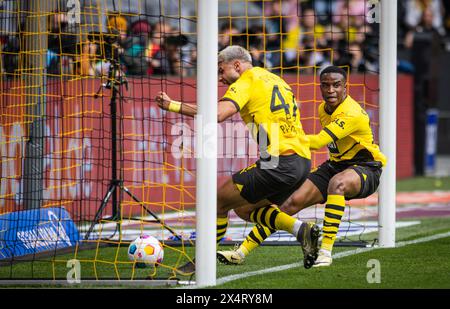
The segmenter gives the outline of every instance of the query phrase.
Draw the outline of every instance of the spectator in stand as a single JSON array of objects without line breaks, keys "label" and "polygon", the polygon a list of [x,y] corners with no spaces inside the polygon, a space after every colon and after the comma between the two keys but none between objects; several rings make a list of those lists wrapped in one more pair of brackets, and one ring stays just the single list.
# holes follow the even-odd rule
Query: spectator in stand
[{"label": "spectator in stand", "polygon": [[97,75],[108,76],[110,71],[110,67],[113,63],[118,65],[116,74],[121,74],[126,68],[124,64],[119,62],[121,61],[125,51],[124,46],[128,38],[127,29],[128,31],[128,20],[123,16],[116,12],[109,12],[107,20],[107,33],[103,33],[100,37],[100,44],[98,49],[98,53],[101,60],[96,62],[96,69]]},{"label": "spectator in stand", "polygon": [[187,73],[182,65],[182,47],[189,43],[187,37],[181,34],[168,24],[163,22],[155,25],[155,33],[151,43],[159,45],[156,52],[151,59],[151,63],[153,74],[176,75],[180,75],[185,76]]},{"label": "spectator in stand", "polygon": [[124,51],[120,58],[122,63],[126,66],[126,75],[146,75],[148,70],[149,64],[146,54],[146,49],[148,45],[151,38],[151,25],[145,20],[138,20],[130,25],[130,34],[125,40],[122,44]]},{"label": "spectator in stand", "polygon": [[445,26],[447,36],[450,36],[450,1],[444,1],[444,12],[445,10],[444,18],[444,28]]},{"label": "spectator in stand", "polygon": [[324,34],[327,30],[325,26],[317,22],[316,17],[316,12],[312,9],[306,9],[302,15],[300,19],[301,25],[300,24],[301,32],[301,38],[308,36],[312,37],[316,41],[318,46],[326,46],[327,44]]},{"label": "spectator in stand", "polygon": [[363,45],[356,43],[358,42],[354,42],[349,45],[349,49],[350,61],[349,66],[352,72],[357,72],[361,73],[368,72],[377,72],[378,70],[377,64],[370,61],[365,57]]},{"label": "spectator in stand", "polygon": [[59,75],[63,73],[68,74],[73,74],[73,58],[76,52],[77,38],[76,34],[72,33],[69,28],[68,18],[66,12],[55,12],[49,16],[49,33],[48,40],[47,63],[47,67],[48,73]]},{"label": "spectator in stand", "polygon": [[160,62],[155,57],[159,52],[161,48],[161,43],[163,40],[161,31],[161,27],[165,27],[167,26],[160,23],[156,23],[153,27],[153,31],[149,37],[149,41],[146,47],[145,52],[145,56],[148,64],[147,71],[147,75],[153,75],[155,70],[154,68],[158,68],[160,66]]},{"label": "spectator in stand", "polygon": [[4,73],[3,60],[3,54],[4,46],[7,44],[8,40],[8,36],[4,35],[0,35],[0,58],[1,56],[0,63],[0,74],[2,74]]},{"label": "spectator in stand", "polygon": [[79,43],[78,62],[77,60],[78,67],[77,74],[84,76],[96,76],[97,74],[95,66],[98,58],[98,46],[91,36],[86,42]]},{"label": "spectator in stand", "polygon": [[241,34],[238,28],[232,23],[226,23],[221,26],[221,27],[219,31],[219,40],[218,38],[219,43],[218,47],[219,51],[230,45],[236,45],[236,41]]},{"label": "spectator in stand", "polygon": [[331,64],[328,57],[328,53],[324,51],[318,50],[318,47],[314,47],[315,42],[313,36],[304,36],[302,42],[303,50],[300,54],[300,65],[304,67],[302,71],[303,73],[314,74],[314,67],[325,67]]},{"label": "spectator in stand", "polygon": [[406,24],[410,29],[414,29],[420,24],[423,19],[424,12],[427,10],[431,11],[432,19],[431,23],[434,29],[444,36],[445,32],[443,25],[443,12],[444,8],[442,0],[410,0],[406,2],[406,11],[405,20]]},{"label": "spectator in stand", "polygon": [[20,43],[19,30],[14,36],[3,37],[2,54],[3,54],[2,65],[3,63],[2,74],[4,71],[7,78],[12,78],[20,76],[18,71],[19,67],[19,59]]},{"label": "spectator in stand", "polygon": [[117,37],[118,35],[117,41],[124,41],[127,37],[128,22],[126,18],[120,15],[117,15],[117,13],[110,13],[107,20],[107,27],[108,33],[112,33],[117,32]]},{"label": "spectator in stand", "polygon": [[305,8],[312,8],[316,12],[317,20],[323,25],[327,25],[331,24],[332,19],[332,15],[335,15],[337,11],[337,7],[339,3],[339,1],[333,0],[305,0],[307,1],[302,1],[302,7]]},{"label": "spectator in stand", "polygon": [[410,49],[411,53],[411,62],[414,67],[414,137],[416,142],[416,146],[414,150],[415,170],[416,175],[424,175],[425,149],[426,115],[427,109],[434,107],[438,101],[436,88],[438,84],[439,72],[439,62],[435,60],[438,59],[442,49],[443,41],[439,30],[435,28],[434,20],[435,21],[433,8],[431,6],[424,10],[421,22],[416,26],[414,30],[409,31],[405,39],[405,47]]},{"label": "spectator in stand", "polygon": [[366,14],[367,9],[366,6],[367,0],[341,0],[336,2],[335,12],[340,12],[333,15],[333,22],[339,24],[342,19],[349,19],[349,25],[356,28],[361,26],[365,24]]},{"label": "spectator in stand", "polygon": [[[78,65],[78,74],[86,76],[108,77],[110,72],[111,63],[114,61],[118,61],[118,44],[112,41],[117,37],[103,33],[90,32],[86,41],[82,42],[78,45],[79,50],[77,63]],[[115,76],[119,76],[119,71],[117,71]]]},{"label": "spectator in stand", "polygon": [[263,42],[262,37],[263,30],[261,26],[253,26],[248,29],[248,35],[249,51],[252,57],[252,65],[262,67],[268,69],[272,68],[272,64],[269,60],[265,59],[265,55],[264,46]]},{"label": "spectator in stand", "polygon": [[197,71],[196,69],[197,63],[197,51],[196,46],[192,45],[188,46],[189,48],[186,49],[187,53],[185,57],[184,62],[185,64],[184,69],[186,76],[195,76]]},{"label": "spectator in stand", "polygon": [[271,2],[265,2],[264,9],[264,16],[265,42],[266,58],[272,63],[274,70],[271,72],[279,72],[280,67],[282,62],[283,55],[281,43],[283,39],[283,29],[287,28],[283,25],[287,22],[285,19],[280,19],[279,16],[282,15],[282,5],[280,1],[273,1]]},{"label": "spectator in stand", "polygon": [[167,69],[168,65],[166,56],[163,50],[163,45],[164,47],[166,37],[171,36],[175,34],[175,30],[169,24],[164,21],[160,21],[154,25],[154,31],[152,37],[151,37],[146,49],[146,54],[147,60],[149,64],[147,72],[148,75],[159,74],[163,74]]},{"label": "spectator in stand", "polygon": [[434,36],[437,40],[441,41],[443,36],[442,37],[442,33],[435,25],[434,10],[430,7],[424,10],[423,13],[421,22],[413,29],[406,34],[404,42],[404,46],[410,50],[413,46],[414,42],[414,38],[423,33],[428,33],[432,36]]}]

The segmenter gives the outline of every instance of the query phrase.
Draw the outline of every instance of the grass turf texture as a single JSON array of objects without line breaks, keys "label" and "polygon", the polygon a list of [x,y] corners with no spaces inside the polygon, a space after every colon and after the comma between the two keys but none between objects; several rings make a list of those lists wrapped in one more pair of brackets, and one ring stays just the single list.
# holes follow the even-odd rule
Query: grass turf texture
[{"label": "grass turf texture", "polygon": [[[450,238],[443,238],[438,240],[391,249],[381,249],[342,258],[336,259],[331,267],[326,268],[306,270],[301,266],[282,271],[253,276],[219,285],[215,288],[239,289],[244,288],[397,288],[450,288],[450,263],[447,258],[450,254]],[[123,279],[130,278],[133,274],[133,267],[128,261],[125,247],[118,249],[112,247],[100,248],[97,254],[96,273],[93,263],[82,260],[95,258],[96,250],[80,251],[77,257],[81,262],[81,278],[95,277],[95,272],[98,278],[117,278],[117,274]],[[296,246],[280,247],[262,246],[248,256],[244,265],[237,266],[217,265],[217,278],[275,267],[299,262],[301,258],[300,248]],[[66,261],[75,257],[70,254],[58,257],[59,262],[39,261],[19,263],[9,267],[0,267],[0,278],[29,278],[32,274],[34,278],[51,278],[54,268],[56,277],[65,278],[67,273]],[[421,219],[421,224],[397,230],[397,241],[410,240],[449,231],[450,218],[434,218],[432,219]],[[381,269],[381,284],[369,284],[366,279],[369,269],[366,263],[371,259],[376,259],[380,261]],[[176,263],[180,253],[166,249],[165,263]],[[153,273],[151,269],[135,269],[134,278],[144,278],[149,274]],[[172,270],[160,266],[157,270],[157,276],[171,276]],[[338,247],[334,253],[355,249]],[[75,287],[92,287],[88,284],[72,286]],[[194,248],[186,248],[191,255]],[[39,285],[47,288],[55,285]],[[189,278],[178,276],[182,281]],[[122,263],[113,263],[116,259]]]},{"label": "grass turf texture", "polygon": [[[393,249],[381,249],[335,260],[331,268],[306,270],[301,266],[284,271],[249,277],[220,285],[216,288],[381,288],[408,288],[412,287],[425,288],[450,288],[450,263],[447,258],[450,254],[450,239],[447,238]],[[148,276],[168,278],[174,278],[174,270],[163,266],[143,269],[133,268],[127,256],[127,246],[122,246],[118,251],[116,247],[107,247],[96,250],[81,251],[76,254],[59,255],[54,262],[50,259],[31,262],[23,262],[8,266],[0,267],[0,279],[39,278],[58,278],[65,279],[68,271],[66,264],[68,260],[76,258],[80,261],[82,278],[144,279]],[[217,278],[289,264],[301,261],[300,249],[296,246],[281,247],[261,246],[248,256],[244,265],[237,266],[217,265]],[[445,218],[416,219],[421,221],[420,225],[397,229],[396,241],[409,240],[450,231],[450,218]],[[397,182],[397,191],[405,191],[450,190],[450,178],[418,177]],[[369,259],[378,259],[381,264],[381,284],[368,284],[366,278],[369,269],[366,264]],[[182,265],[186,260],[181,248],[165,249],[164,265]],[[184,251],[190,256],[194,256],[194,248],[188,246]],[[336,247],[334,253],[345,251],[353,248]],[[361,237],[366,240],[377,238],[374,234]],[[177,276],[183,281],[190,278]],[[78,287],[91,287],[83,284]],[[44,287],[54,287],[50,284]]]},{"label": "grass turf texture", "polygon": [[[293,268],[288,270],[249,277],[220,285],[216,288],[413,288],[450,288],[450,263],[448,259],[450,252],[450,238],[444,238],[439,240],[390,249],[380,249],[334,260],[332,267],[306,270],[302,267]],[[218,270],[218,278],[266,268],[298,262],[301,253],[298,247],[268,247],[262,246],[247,257],[244,266],[233,266],[219,265]],[[444,218],[420,219],[422,224],[404,228],[397,229],[397,241],[411,240],[450,231],[450,217]],[[369,269],[366,262],[371,259],[376,259],[380,261],[381,267],[381,284],[369,284],[365,278]],[[334,249],[335,253],[355,249],[339,247]]]},{"label": "grass turf texture", "polygon": [[[450,237],[442,239],[391,249],[381,249],[350,256],[335,260],[331,267],[306,270],[301,267],[293,268],[288,270],[253,276],[223,284],[216,287],[220,289],[229,288],[233,289],[248,288],[258,289],[271,288],[304,288],[321,289],[326,288],[330,289],[343,288],[396,288],[400,289],[415,288],[450,288],[450,265],[448,258],[450,251]],[[366,278],[372,266],[367,263],[374,259],[380,262],[380,283],[369,283]],[[272,255],[273,260],[282,259],[282,253],[278,256]],[[339,252],[344,250],[335,250]],[[248,263],[252,262],[248,259]]]},{"label": "grass turf texture", "polygon": [[405,191],[403,192],[420,191],[450,191],[450,177],[416,177],[397,181],[397,191],[400,192]]}]

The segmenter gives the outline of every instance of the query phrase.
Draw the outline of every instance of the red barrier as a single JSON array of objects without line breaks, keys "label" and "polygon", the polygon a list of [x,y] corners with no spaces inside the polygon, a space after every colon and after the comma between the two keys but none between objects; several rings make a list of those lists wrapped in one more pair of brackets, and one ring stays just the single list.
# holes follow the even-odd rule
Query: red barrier
[{"label": "red barrier", "polygon": [[[175,78],[169,80],[143,79],[129,80],[130,88],[123,91],[124,99],[117,102],[119,119],[117,146],[119,150],[117,166],[125,185],[148,207],[159,212],[164,205],[174,209],[193,206],[195,199],[195,159],[193,154],[195,129],[193,120],[176,114],[161,111],[153,102],[154,95],[163,88],[174,99],[194,103],[196,96],[195,80]],[[49,81],[47,88],[46,117],[45,121],[44,194],[43,206],[48,207],[58,205],[65,206],[75,220],[91,219],[107,191],[111,177],[111,153],[110,90],[102,89],[98,98],[94,96],[101,84],[101,80],[85,79],[73,81]],[[23,209],[22,189],[23,185],[22,173],[28,124],[33,119],[26,116],[24,87],[4,81],[1,86],[3,90],[0,97],[1,122],[0,131],[0,146],[1,154],[0,213]],[[232,173],[254,162],[257,156],[255,143],[250,140],[239,115],[235,115],[231,121],[221,124],[219,144],[219,183]],[[411,76],[398,76],[398,149],[397,172],[398,178],[411,177],[413,164],[412,81]],[[321,129],[317,117],[317,107],[320,102],[320,94],[312,76],[284,76],[291,85],[298,100],[304,129],[308,133],[316,133]],[[365,107],[370,116],[377,142],[378,114],[378,76],[365,76],[355,75],[350,78],[349,93]],[[139,213],[139,208],[127,195],[121,196],[124,218],[131,213]],[[324,149],[313,155],[313,164],[317,165],[328,157]],[[223,94],[225,87],[219,87],[219,94]],[[183,150],[183,159],[177,157]]]}]

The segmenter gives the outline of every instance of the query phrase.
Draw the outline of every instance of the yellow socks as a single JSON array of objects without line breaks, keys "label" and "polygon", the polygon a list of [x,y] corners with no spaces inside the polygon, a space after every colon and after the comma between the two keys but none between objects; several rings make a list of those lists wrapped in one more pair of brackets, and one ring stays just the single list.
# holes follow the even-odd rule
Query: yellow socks
[{"label": "yellow socks", "polygon": [[244,256],[247,256],[250,252],[256,248],[267,238],[273,233],[276,231],[274,230],[266,227],[259,224],[256,224],[253,228],[252,230],[240,246],[238,250],[238,251],[242,252]]},{"label": "yellow socks", "polygon": [[279,208],[274,205],[270,205],[265,207],[259,208],[253,211],[250,215],[250,220],[255,223],[268,227],[273,230],[284,230],[295,235],[297,232],[300,225],[298,224],[299,220],[297,220],[285,213],[280,211]]},{"label": "yellow socks", "polygon": [[216,239],[217,243],[219,243],[226,233],[228,225],[228,217],[217,217],[217,234]]},{"label": "yellow socks", "polygon": [[324,220],[323,227],[323,237],[321,246],[321,250],[325,250],[331,253],[336,237],[342,217],[344,213],[345,207],[345,200],[344,196],[340,195],[328,195],[326,203]]}]

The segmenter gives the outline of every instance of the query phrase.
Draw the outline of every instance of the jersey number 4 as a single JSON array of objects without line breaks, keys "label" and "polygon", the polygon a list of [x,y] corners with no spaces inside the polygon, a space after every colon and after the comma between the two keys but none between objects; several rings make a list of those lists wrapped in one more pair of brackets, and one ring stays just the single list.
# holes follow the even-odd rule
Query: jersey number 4
[{"label": "jersey number 4", "polygon": [[[286,104],[286,102],[283,96],[278,87],[278,85],[274,85],[272,92],[270,109],[272,113],[282,109],[284,109],[286,116],[290,116],[290,108],[289,104]],[[297,110],[298,109],[294,96],[293,97],[293,116],[295,119]]]}]

